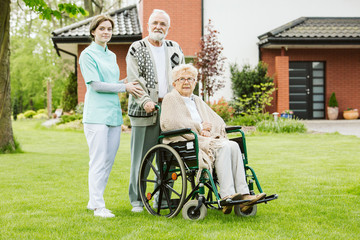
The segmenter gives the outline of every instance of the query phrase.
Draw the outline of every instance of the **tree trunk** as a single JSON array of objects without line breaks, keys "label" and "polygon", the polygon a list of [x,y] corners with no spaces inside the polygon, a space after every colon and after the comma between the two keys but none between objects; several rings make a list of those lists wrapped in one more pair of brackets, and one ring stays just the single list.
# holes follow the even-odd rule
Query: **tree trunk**
[{"label": "tree trunk", "polygon": [[12,127],[11,118],[11,108],[10,85],[10,63],[9,59],[10,51],[9,44],[10,46],[10,36],[9,32],[10,18],[10,0],[0,0],[0,47],[0,87],[0,150],[9,147],[14,150],[14,143]]},{"label": "tree trunk", "polygon": [[92,3],[92,1],[90,0],[84,0],[84,6],[85,10],[89,12],[89,17],[92,17],[94,14]]}]

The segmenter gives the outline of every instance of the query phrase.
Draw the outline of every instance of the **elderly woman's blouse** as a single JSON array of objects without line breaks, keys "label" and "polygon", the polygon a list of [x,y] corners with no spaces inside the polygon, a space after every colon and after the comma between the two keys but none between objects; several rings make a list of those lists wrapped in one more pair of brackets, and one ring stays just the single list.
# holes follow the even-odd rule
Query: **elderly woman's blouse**
[{"label": "elderly woman's blouse", "polygon": [[198,111],[194,100],[193,99],[193,95],[190,96],[192,97],[184,97],[182,96],[183,99],[187,108],[191,115],[192,120],[199,123],[202,130],[202,120],[200,115]]},{"label": "elderly woman's blouse", "polygon": [[87,91],[85,97],[85,102],[83,116],[83,123],[102,124],[110,126],[119,126],[123,123],[121,107],[118,95],[116,92],[98,92],[93,89],[90,84],[97,81],[107,83],[119,83],[120,71],[116,61],[116,55],[107,48],[109,47],[103,47],[94,42],[81,53],[79,60],[80,68],[86,85]]}]

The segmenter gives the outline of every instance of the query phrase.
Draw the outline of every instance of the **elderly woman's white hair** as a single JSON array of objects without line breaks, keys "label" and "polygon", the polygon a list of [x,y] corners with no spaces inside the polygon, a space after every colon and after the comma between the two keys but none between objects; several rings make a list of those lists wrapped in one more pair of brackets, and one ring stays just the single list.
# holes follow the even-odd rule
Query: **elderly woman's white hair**
[{"label": "elderly woman's white hair", "polygon": [[174,67],[172,71],[172,80],[173,82],[180,78],[186,74],[192,76],[196,81],[198,73],[198,72],[196,68],[191,64],[181,64],[181,65]]},{"label": "elderly woman's white hair", "polygon": [[148,23],[150,23],[152,18],[155,14],[161,13],[162,14],[166,17],[168,22],[168,26],[166,27],[170,27],[170,16],[163,10],[158,9],[154,9],[149,18]]}]

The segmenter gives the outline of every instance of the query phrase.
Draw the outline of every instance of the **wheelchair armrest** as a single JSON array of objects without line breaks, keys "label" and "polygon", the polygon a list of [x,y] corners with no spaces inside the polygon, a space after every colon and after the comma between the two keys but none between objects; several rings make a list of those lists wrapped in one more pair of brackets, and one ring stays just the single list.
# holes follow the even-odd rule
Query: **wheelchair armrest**
[{"label": "wheelchair armrest", "polygon": [[228,126],[230,127],[226,127],[225,129],[227,133],[230,132],[234,132],[235,130],[239,130],[243,127],[239,126]]},{"label": "wheelchair armrest", "polygon": [[161,132],[161,135],[165,136],[176,135],[180,135],[188,133],[191,133],[191,128],[182,128],[184,129],[173,130],[169,131]]}]

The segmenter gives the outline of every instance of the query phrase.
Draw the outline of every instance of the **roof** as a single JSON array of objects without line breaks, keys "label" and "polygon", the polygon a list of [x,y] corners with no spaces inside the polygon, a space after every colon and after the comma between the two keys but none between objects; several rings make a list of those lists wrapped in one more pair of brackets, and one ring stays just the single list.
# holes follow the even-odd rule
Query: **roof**
[{"label": "roof", "polygon": [[327,44],[344,45],[348,44],[355,45],[353,44],[360,45],[360,18],[352,17],[301,17],[266,33],[258,36],[259,40],[258,45],[261,47],[265,47],[269,45],[284,45],[288,44],[305,45],[311,44],[312,45],[320,44],[322,45]]},{"label": "roof", "polygon": [[[142,38],[142,32],[140,24],[136,5],[132,5],[125,8],[122,8],[112,12],[107,13],[114,21],[114,26],[112,38],[110,42],[126,42],[138,40]],[[83,43],[91,41],[89,34],[89,27],[93,17],[78,22],[52,32],[53,36],[52,39],[54,44],[59,43]]]}]

